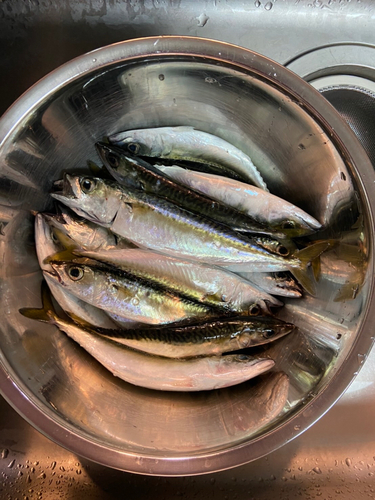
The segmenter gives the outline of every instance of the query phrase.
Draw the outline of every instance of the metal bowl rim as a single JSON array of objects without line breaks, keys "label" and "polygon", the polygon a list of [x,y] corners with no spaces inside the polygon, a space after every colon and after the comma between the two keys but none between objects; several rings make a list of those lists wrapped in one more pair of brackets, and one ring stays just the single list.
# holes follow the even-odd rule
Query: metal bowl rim
[{"label": "metal bowl rim", "polygon": [[[0,148],[19,122],[44,100],[59,88],[99,68],[148,56],[180,55],[212,59],[232,65],[240,70],[253,71],[267,79],[270,83],[290,94],[323,126],[343,155],[360,190],[369,221],[370,270],[373,268],[373,254],[375,207],[375,173],[369,160],[354,134],[342,119],[337,111],[311,86],[289,70],[262,55],[241,47],[219,41],[194,37],[164,36],[128,40],[97,49],[71,60],[50,73],[25,92],[0,119]],[[368,354],[372,346],[371,327],[375,320],[374,278],[372,274],[364,317],[348,356],[325,388],[295,416],[273,430],[253,440],[226,449],[193,456],[173,457],[145,456],[107,447],[91,441],[79,434],[71,431],[44,413],[29,397],[7,369],[1,358],[0,387],[3,396],[29,423],[58,444],[81,456],[103,465],[122,470],[141,474],[171,476],[193,475],[219,471],[247,463],[261,457],[282,446],[306,430],[322,416],[332,406],[348,387],[359,371],[358,355]]]}]

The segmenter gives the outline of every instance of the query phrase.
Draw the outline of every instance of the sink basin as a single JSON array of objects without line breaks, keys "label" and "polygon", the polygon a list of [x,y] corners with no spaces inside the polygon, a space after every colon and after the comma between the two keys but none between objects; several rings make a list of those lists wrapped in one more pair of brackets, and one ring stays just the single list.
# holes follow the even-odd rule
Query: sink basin
[{"label": "sink basin", "polygon": [[[375,36],[374,23],[375,7],[371,1],[354,2],[342,1],[298,1],[250,2],[244,6],[242,2],[223,3],[218,1],[198,5],[194,1],[126,2],[117,4],[107,1],[80,2],[75,0],[63,5],[41,0],[28,2],[18,1],[0,3],[0,39],[5,50],[0,62],[2,78],[0,82],[0,112],[4,111],[20,94],[48,72],[75,56],[107,44],[135,37],[169,34],[201,36],[238,44],[263,54],[290,68],[320,90],[339,110],[358,135],[371,160],[373,142],[364,136],[360,126],[352,124],[363,120],[361,99],[356,99],[358,92],[366,101],[365,109],[372,105],[372,84],[375,80]],[[52,499],[63,495],[67,498],[113,498],[118,488],[125,483],[128,493],[146,498],[151,486],[156,497],[182,496],[200,498],[205,496],[268,499],[271,494],[290,499],[313,496],[325,498],[367,498],[373,496],[375,466],[373,452],[375,433],[373,422],[375,415],[375,351],[359,362],[363,367],[355,381],[338,403],[313,427],[295,440],[269,456],[234,470],[196,478],[176,478],[172,479],[142,478],[110,470],[83,460],[47,440],[16,414],[4,400],[0,399],[0,463],[4,479],[3,494],[12,497],[42,494],[43,498]],[[343,102],[350,102],[351,113]],[[3,219],[0,230],[8,223]],[[371,135],[371,128],[364,127]]]}]

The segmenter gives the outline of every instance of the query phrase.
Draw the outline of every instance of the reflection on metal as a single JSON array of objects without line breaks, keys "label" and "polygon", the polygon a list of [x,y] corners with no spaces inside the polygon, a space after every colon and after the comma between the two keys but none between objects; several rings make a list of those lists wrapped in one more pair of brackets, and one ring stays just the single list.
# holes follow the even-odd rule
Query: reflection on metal
[{"label": "reflection on metal", "polygon": [[[373,0],[354,2],[297,0],[272,2],[272,10],[265,9],[266,2],[212,2],[199,10],[194,1],[168,2],[105,2],[74,0],[64,3],[15,0],[11,2],[0,2],[0,38],[6,50],[1,60],[0,113],[34,82],[62,63],[89,50],[127,38],[163,34],[196,35],[236,43],[266,55],[283,64],[290,60],[289,67],[300,76],[313,75],[309,80],[338,73],[357,76],[373,82],[374,55]],[[4,479],[2,486],[4,496],[42,496],[48,500],[54,500],[58,496],[97,499],[118,496],[118,491],[126,485],[127,495],[148,498],[150,492],[162,498],[180,494],[200,500],[212,494],[219,499],[228,496],[265,500],[284,493],[290,499],[314,496],[351,499],[371,494],[375,464],[373,456],[374,376],[374,353],[372,353],[358,377],[338,404],[307,432],[271,455],[236,470],[208,476],[170,480],[126,475],[87,462],[49,441],[32,428],[1,399],[0,464]],[[19,140],[19,165],[26,181],[31,180],[30,190],[24,189],[25,199],[20,199],[16,180],[1,179],[0,210],[1,229],[0,242],[1,256],[5,256],[4,239],[9,243],[8,230],[16,235],[16,255],[6,254],[11,275],[20,262],[17,279],[5,280],[2,273],[0,284],[3,299],[3,321],[9,325],[1,340],[2,348],[12,349],[18,361],[13,367],[35,387],[26,395],[39,394],[37,389],[43,386],[46,397],[58,388],[58,381],[52,374],[57,370],[64,381],[69,371],[51,360],[57,355],[49,327],[19,324],[19,319],[8,315],[18,303],[18,295],[35,279],[27,274],[37,262],[31,251],[22,254],[23,239],[17,233],[16,228],[24,215],[27,235],[28,212],[18,212],[17,207],[45,209],[50,204],[33,191],[37,182],[41,191],[48,189],[51,181],[39,173],[36,177],[25,166],[41,153],[27,142],[31,136],[28,130],[26,141]],[[21,395],[13,401],[29,421],[35,419],[37,414]],[[57,149],[58,158],[50,165],[57,175],[65,167],[65,155]],[[328,323],[328,338],[334,352],[350,335],[335,339]],[[46,425],[46,431],[60,442],[67,438],[66,432]],[[40,294],[36,288],[25,296],[25,306],[34,306]],[[345,313],[351,312],[339,331],[352,324],[357,313],[345,302]],[[72,168],[81,164],[81,155],[74,161],[68,148],[68,163]],[[82,361],[86,357],[78,348],[69,344]],[[304,418],[295,423],[295,434],[299,434]],[[40,142],[44,132],[39,122],[36,134]],[[69,117],[66,122],[59,125],[69,134]],[[315,61],[308,57],[321,44]],[[208,459],[203,462],[206,471],[214,466]],[[73,436],[64,443],[71,447],[77,439]],[[323,280],[332,281],[329,267]],[[50,400],[51,409],[58,414],[55,401]],[[28,354],[31,350],[39,359],[30,360]],[[361,355],[356,363],[358,369],[365,358]],[[288,36],[280,36],[279,25]],[[140,467],[144,466],[142,458],[137,458]],[[203,13],[208,22],[200,22]],[[19,213],[13,228],[11,221]],[[99,452],[94,459],[103,460]],[[343,71],[349,63],[350,72]],[[155,51],[160,42],[155,39]],[[306,306],[302,314],[310,312]]]},{"label": "reflection on metal", "polygon": [[[285,382],[272,382],[271,396],[267,397],[267,381],[212,394],[174,395],[148,391],[125,384],[104,371],[77,346],[52,327],[37,324],[18,315],[18,308],[38,305],[41,278],[33,245],[33,219],[28,210],[44,210],[52,207],[49,191],[52,184],[63,172],[85,168],[87,159],[96,160],[94,143],[104,136],[125,128],[188,124],[224,138],[249,154],[261,172],[271,191],[300,206],[322,222],[326,229],[316,237],[337,239],[343,235],[359,248],[371,270],[373,229],[369,222],[373,208],[371,197],[369,203],[359,177],[375,177],[370,164],[337,115],[314,90],[279,65],[250,52],[209,41],[166,37],[116,45],[88,54],[60,69],[36,86],[5,115],[0,123],[3,144],[0,154],[2,163],[16,153],[28,167],[28,176],[41,188],[36,191],[10,180],[12,197],[22,204],[7,228],[1,256],[3,264],[1,304],[4,320],[0,346],[4,354],[4,370],[31,402],[19,404],[21,413],[27,413],[32,422],[59,442],[94,460],[123,469],[152,474],[191,474],[224,468],[249,461],[285,443],[312,423],[335,401],[358,370],[357,353],[366,353],[372,342],[362,323],[367,321],[370,279],[358,291],[355,314],[345,315],[347,299],[330,309],[328,305],[337,291],[336,283],[326,279],[318,284],[318,297],[299,299],[299,311],[286,307],[298,324],[299,331],[275,344],[254,351],[276,359],[275,371],[283,372],[280,381],[289,379],[289,391],[284,405]],[[2,382],[4,393],[13,401],[20,396],[8,383]],[[338,323],[345,332],[341,341],[336,343]],[[316,334],[320,319],[324,324],[324,332]],[[156,41],[159,53],[153,54]],[[260,433],[265,424],[268,432]],[[370,272],[364,267],[365,278]],[[262,435],[259,441],[252,436]]]}]

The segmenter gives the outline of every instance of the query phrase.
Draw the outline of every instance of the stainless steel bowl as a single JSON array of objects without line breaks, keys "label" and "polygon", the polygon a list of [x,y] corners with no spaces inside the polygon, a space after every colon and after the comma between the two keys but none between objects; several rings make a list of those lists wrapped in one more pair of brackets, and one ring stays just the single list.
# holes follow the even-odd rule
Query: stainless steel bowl
[{"label": "stainless steel bowl", "polygon": [[[356,375],[372,345],[373,308],[374,172],[355,136],[333,108],[314,89],[284,67],[251,51],[216,41],[185,37],[155,37],[128,41],[103,48],[77,58],[54,71],[25,93],[0,120],[0,284],[1,288],[0,387],[4,396],[30,423],[53,440],[81,456],[118,469],[154,475],[189,475],[221,470],[251,461],[276,449],[304,431],[332,406]],[[85,169],[87,159],[97,161],[94,142],[122,129],[186,124],[222,137],[248,153],[265,178],[271,191],[306,209],[326,226],[316,238],[336,238],[344,250],[347,243],[359,246],[365,258],[360,283],[352,282],[352,295],[337,301],[343,283],[328,270],[318,283],[316,296],[287,301],[281,315],[296,322],[299,331],[261,352],[277,359],[275,374],[225,390],[193,394],[171,394],[138,388],[116,379],[56,328],[26,319],[18,313],[18,308],[39,305],[41,276],[34,249],[32,212],[53,208],[49,193],[53,181],[61,177],[62,172]],[[286,403],[269,424],[266,417],[274,410],[281,371],[289,377],[289,391]]]}]

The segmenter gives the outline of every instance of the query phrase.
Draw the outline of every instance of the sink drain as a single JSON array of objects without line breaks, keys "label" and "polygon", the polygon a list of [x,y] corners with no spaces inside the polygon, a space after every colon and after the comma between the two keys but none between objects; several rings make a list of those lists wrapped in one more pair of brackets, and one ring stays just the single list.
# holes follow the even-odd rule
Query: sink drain
[{"label": "sink drain", "polygon": [[286,66],[307,81],[323,94],[326,99],[336,108],[354,132],[367,153],[375,169],[375,47],[361,44],[342,44],[322,47],[304,54],[290,61]]}]

